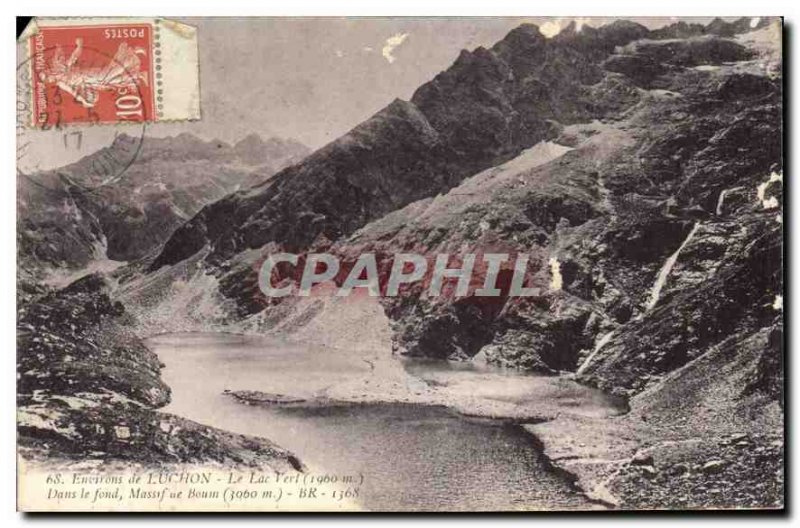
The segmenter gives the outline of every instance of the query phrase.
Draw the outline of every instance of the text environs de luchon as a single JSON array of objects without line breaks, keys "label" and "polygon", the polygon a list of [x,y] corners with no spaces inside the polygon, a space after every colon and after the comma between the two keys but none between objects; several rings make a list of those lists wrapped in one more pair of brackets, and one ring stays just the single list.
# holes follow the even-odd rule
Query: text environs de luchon
[{"label": "text environs de luchon", "polygon": [[[268,298],[283,297],[294,295],[303,297],[328,294],[345,297],[363,292],[372,297],[392,297],[400,295],[409,288],[417,287],[422,295],[433,297],[448,295],[456,297],[474,296],[483,297],[526,297],[542,295],[542,288],[530,286],[530,278],[535,271],[527,254],[492,253],[440,254],[429,256],[411,253],[401,253],[388,256],[365,251],[355,259],[344,259],[329,253],[312,253],[305,255],[286,253],[271,254],[260,264],[258,288]],[[558,260],[550,259],[550,289],[560,289],[561,280]],[[325,288],[320,286],[335,285]]]}]

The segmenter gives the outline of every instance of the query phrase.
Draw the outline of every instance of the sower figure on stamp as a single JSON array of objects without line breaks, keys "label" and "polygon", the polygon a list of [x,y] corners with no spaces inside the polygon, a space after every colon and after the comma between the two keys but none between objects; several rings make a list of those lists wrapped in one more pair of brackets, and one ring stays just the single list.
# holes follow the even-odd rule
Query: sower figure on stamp
[{"label": "sower figure on stamp", "polygon": [[83,40],[77,37],[75,49],[66,61],[60,45],[57,49],[50,67],[45,73],[47,82],[54,83],[61,89],[72,95],[74,99],[87,109],[95,106],[102,90],[117,90],[134,86],[138,80],[147,84],[147,73],[141,70],[141,61],[139,57],[147,52],[141,48],[130,48],[126,42],[121,42],[114,56],[104,68],[83,68],[75,66],[83,50]]}]

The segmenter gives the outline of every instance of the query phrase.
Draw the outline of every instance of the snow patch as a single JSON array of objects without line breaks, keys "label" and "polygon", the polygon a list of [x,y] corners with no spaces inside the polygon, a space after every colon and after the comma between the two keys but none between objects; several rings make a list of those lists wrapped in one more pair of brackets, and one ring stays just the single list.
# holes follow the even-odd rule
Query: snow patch
[{"label": "snow patch", "polygon": [[551,162],[573,149],[553,142],[543,141],[523,151],[516,157],[503,164],[482,171],[468,178],[447,193],[438,195],[434,198],[415,202],[398,211],[391,213],[375,223],[383,223],[388,226],[396,217],[406,219],[409,215],[421,219],[429,219],[440,217],[459,218],[465,209],[473,205],[489,201],[495,190],[511,186],[524,185],[531,181],[533,169]]},{"label": "snow patch", "polygon": [[539,30],[545,37],[549,39],[555,37],[562,29],[559,20],[552,20],[546,22],[540,26]]},{"label": "snow patch", "polygon": [[757,195],[758,201],[762,203],[764,209],[769,209],[778,207],[780,205],[776,197],[773,196],[766,199],[766,192],[769,186],[773,183],[783,181],[783,176],[782,172],[772,172],[766,181],[758,185],[757,190]]},{"label": "snow patch", "polygon": [[87,408],[94,408],[99,406],[99,403],[90,399],[80,397],[76,396],[62,395],[55,395],[51,398],[54,400],[58,400],[68,405],[71,409],[75,410],[79,410]]},{"label": "snow patch", "polygon": [[672,269],[677,261],[680,253],[693,237],[699,227],[700,223],[696,223],[686,238],[676,251],[669,257],[662,267],[653,286],[647,306],[647,310],[651,310],[657,303],[660,297],[661,292]]},{"label": "snow patch", "polygon": [[59,423],[64,417],[56,411],[41,405],[35,405],[18,409],[17,414],[17,421],[18,427],[26,427],[52,431],[68,438],[75,439],[80,438],[74,424],[62,425]]},{"label": "snow patch", "polygon": [[775,299],[772,305],[773,309],[777,311],[782,311],[783,309],[783,296],[781,295],[776,295]]},{"label": "snow patch", "polygon": [[557,291],[562,289],[563,283],[563,278],[561,272],[561,265],[557,258],[553,257],[549,259],[551,275],[552,276],[550,286],[551,290]]},{"label": "snow patch", "polygon": [[78,270],[60,269],[51,270],[46,278],[42,282],[48,286],[57,289],[64,288],[73,282],[93,273],[108,274],[120,267],[128,263],[124,261],[116,261],[106,258],[102,258],[91,261],[83,268]]},{"label": "snow patch", "polygon": [[579,367],[576,372],[577,375],[581,375],[589,365],[601,349],[610,341],[615,332],[611,331],[602,335],[597,342],[593,351],[582,363]]}]

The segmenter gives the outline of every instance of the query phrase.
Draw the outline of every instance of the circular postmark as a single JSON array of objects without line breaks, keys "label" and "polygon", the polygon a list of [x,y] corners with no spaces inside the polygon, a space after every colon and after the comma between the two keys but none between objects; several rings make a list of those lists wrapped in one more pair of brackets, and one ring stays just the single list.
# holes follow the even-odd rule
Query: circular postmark
[{"label": "circular postmark", "polygon": [[[79,45],[44,48],[31,53],[25,42],[21,44],[25,58],[17,65],[16,132],[17,139],[16,158],[18,176],[37,186],[51,188],[62,179],[67,179],[74,190],[93,193],[120,180],[137,159],[142,150],[148,121],[152,119],[144,106],[135,120],[123,119],[113,122],[101,122],[95,108],[97,92],[78,93],[42,72],[42,64],[73,55]],[[116,88],[121,98],[140,99],[144,98],[134,73],[114,56],[99,50],[80,45],[81,66],[85,71],[104,72],[114,71],[117,77]],[[58,171],[59,179],[51,178],[54,171]],[[38,67],[34,67],[34,61],[39,61]],[[76,108],[85,114],[76,114]],[[65,117],[68,109],[71,115]]]}]

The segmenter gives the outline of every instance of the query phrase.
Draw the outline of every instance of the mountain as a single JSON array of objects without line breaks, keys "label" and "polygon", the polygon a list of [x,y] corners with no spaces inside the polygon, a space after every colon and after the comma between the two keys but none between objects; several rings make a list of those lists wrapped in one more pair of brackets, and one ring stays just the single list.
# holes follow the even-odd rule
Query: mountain
[{"label": "mountain", "polygon": [[[170,234],[204,205],[218,199],[239,188],[261,183],[279,170],[302,159],[309,149],[295,141],[272,138],[266,141],[254,134],[232,146],[218,140],[204,141],[188,133],[163,138],[145,137],[141,141],[123,133],[117,136],[112,144],[66,167],[18,178],[18,239],[22,255],[31,256],[32,266],[79,268],[98,260],[130,261],[143,257],[163,243]],[[104,172],[94,169],[109,159],[128,159],[138,149],[135,161],[111,182],[105,182]]]},{"label": "mountain", "polygon": [[747,17],[742,17],[732,22],[728,22],[720,18],[716,18],[706,25],[681,21],[651,31],[649,37],[653,39],[682,39],[706,35],[713,35],[725,37],[733,37],[738,34],[746,33],[750,31],[757,30],[768,26],[770,22],[770,18],[762,17],[755,18]]},{"label": "mountain", "polygon": [[298,161],[310,152],[308,148],[295,140],[272,137],[265,141],[262,137],[254,133],[243,138],[233,145],[232,152],[233,157],[249,165],[267,165],[286,160]]},{"label": "mountain", "polygon": [[[542,441],[544,454],[598,500],[624,507],[722,507],[780,505],[782,500],[783,366],[782,77],[780,20],[671,26],[657,32],[623,20],[598,28],[570,26],[549,40],[532,24],[521,25],[492,47],[462,52],[451,67],[420,87],[409,101],[396,100],[351,131],[259,185],[237,191],[205,206],[171,234],[159,252],[117,272],[119,298],[139,317],[141,332],[221,328],[287,332],[312,328],[318,320],[342,321],[323,300],[266,300],[257,287],[258,264],[271,252],[334,252],[350,263],[366,250],[379,255],[381,268],[398,252],[437,253],[502,252],[530,256],[526,284],[541,291],[536,297],[424,297],[418,287],[380,301],[395,354],[487,363],[543,374],[563,374],[624,398],[631,411],[617,418],[558,415],[542,424],[526,424]],[[366,318],[359,324],[322,328],[357,347],[375,330]],[[510,274],[504,269],[499,278],[506,293]]]},{"label": "mountain", "polygon": [[[522,25],[491,49],[463,51],[452,67],[418,89],[410,101],[397,100],[340,138],[312,154],[301,163],[278,173],[268,187],[241,191],[207,207],[172,236],[151,269],[180,261],[200,251],[206,244],[213,246],[212,261],[221,261],[241,251],[259,247],[272,240],[291,248],[305,248],[320,235],[332,241],[395,209],[416,200],[448,190],[468,176],[518,155],[523,149],[557,135],[557,124],[589,120],[603,115],[603,105],[613,105],[625,94],[616,89],[616,80],[599,66],[597,56],[610,54],[616,46],[647,34],[644,27],[626,22],[617,22],[596,30],[566,33],[560,38],[547,40],[534,25]],[[603,90],[603,100],[597,102],[596,91]]]}]

